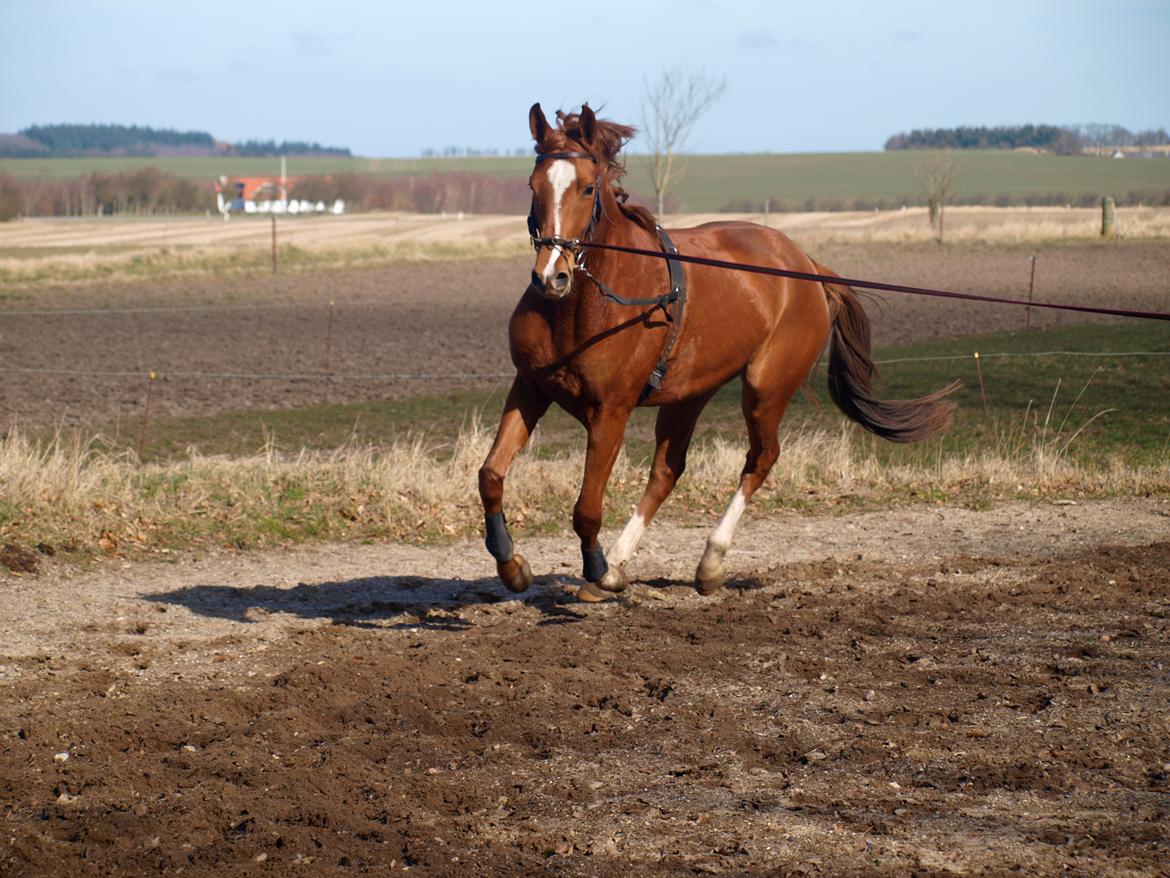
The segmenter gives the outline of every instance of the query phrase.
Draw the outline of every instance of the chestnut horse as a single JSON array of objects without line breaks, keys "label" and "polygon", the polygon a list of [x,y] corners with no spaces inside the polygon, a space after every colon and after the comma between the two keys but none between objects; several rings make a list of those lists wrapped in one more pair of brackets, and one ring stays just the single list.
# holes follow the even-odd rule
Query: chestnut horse
[{"label": "chestnut horse", "polygon": [[[494,443],[479,473],[479,489],[485,511],[488,551],[496,558],[499,577],[512,592],[525,591],[533,581],[528,562],[514,550],[503,516],[503,489],[507,469],[553,401],[585,425],[587,447],[583,485],[573,511],[573,528],[581,540],[585,582],[576,593],[581,600],[596,601],[627,587],[623,565],[632,557],[643,532],[684,471],[688,446],[700,412],[719,388],[739,375],[749,448],[737,491],[708,540],[696,573],[696,587],[706,595],[723,585],[723,560],[743,511],[779,456],[778,428],[791,397],[803,383],[831,337],[828,377],[831,398],[849,418],[888,441],[911,442],[933,436],[947,428],[954,405],[942,398],[952,387],[911,401],[880,401],[873,396],[868,319],[854,292],[846,286],[744,273],[582,247],[584,241],[663,250],[831,275],[781,232],[746,222],[718,222],[663,233],[648,210],[629,206],[619,184],[625,170],[616,157],[635,129],[598,119],[586,104],[579,114],[560,115],[554,128],[536,103],[528,116],[537,155],[530,183],[533,195],[529,227],[537,252],[530,282],[510,319],[510,351],[517,373],[508,394]],[[598,543],[605,489],[633,408],[657,405],[656,448],[645,493],[615,543],[604,554]]]}]

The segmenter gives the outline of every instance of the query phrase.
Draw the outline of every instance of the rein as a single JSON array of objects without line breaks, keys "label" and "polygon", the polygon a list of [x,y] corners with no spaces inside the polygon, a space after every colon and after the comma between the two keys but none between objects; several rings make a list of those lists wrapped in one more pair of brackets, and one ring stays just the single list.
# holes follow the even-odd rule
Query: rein
[{"label": "rein", "polygon": [[919,287],[857,279],[715,259],[711,258],[663,252],[619,245],[580,240],[579,246],[668,260],[672,263],[686,263],[723,269],[805,280],[860,288],[927,296],[1023,306],[1127,317],[1170,321],[1170,313],[1041,302]]}]

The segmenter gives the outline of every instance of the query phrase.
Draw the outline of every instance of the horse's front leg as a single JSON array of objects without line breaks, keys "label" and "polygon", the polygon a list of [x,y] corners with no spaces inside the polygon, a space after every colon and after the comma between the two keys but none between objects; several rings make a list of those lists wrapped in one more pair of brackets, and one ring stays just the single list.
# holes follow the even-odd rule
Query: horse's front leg
[{"label": "horse's front leg", "polygon": [[548,409],[550,402],[545,395],[518,373],[507,397],[494,443],[479,472],[479,490],[485,514],[487,550],[496,559],[498,575],[506,587],[513,592],[522,592],[532,584],[533,578],[529,565],[522,555],[515,553],[503,514],[502,503],[505,476],[515,456],[528,440],[539,419]]},{"label": "horse's front leg", "polygon": [[627,584],[620,568],[609,569],[604,552],[597,539],[602,520],[605,490],[621,445],[630,411],[609,411],[600,413],[587,423],[588,439],[583,485],[573,513],[573,527],[581,541],[585,584],[577,592],[578,599],[593,602],[603,600],[609,592],[621,592]]}]

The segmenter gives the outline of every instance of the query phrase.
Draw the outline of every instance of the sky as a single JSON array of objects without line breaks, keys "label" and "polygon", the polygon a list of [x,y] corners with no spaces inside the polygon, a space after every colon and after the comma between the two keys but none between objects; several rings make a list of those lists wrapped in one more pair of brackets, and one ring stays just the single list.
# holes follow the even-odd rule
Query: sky
[{"label": "sky", "polygon": [[887,136],[914,128],[1026,123],[1117,123],[1134,130],[1170,126],[1170,0],[986,0],[762,2],[755,0],[575,0],[571,2],[376,2],[369,0],[306,2],[110,0],[0,0],[0,133],[50,123],[122,123],[207,131],[222,140],[312,140],[375,157],[414,156],[451,146],[508,151],[529,147],[527,112],[539,100],[548,114],[587,101],[604,117],[637,125],[647,84],[667,69],[680,67],[726,81],[724,97],[697,125],[687,148],[704,153],[880,150]]}]

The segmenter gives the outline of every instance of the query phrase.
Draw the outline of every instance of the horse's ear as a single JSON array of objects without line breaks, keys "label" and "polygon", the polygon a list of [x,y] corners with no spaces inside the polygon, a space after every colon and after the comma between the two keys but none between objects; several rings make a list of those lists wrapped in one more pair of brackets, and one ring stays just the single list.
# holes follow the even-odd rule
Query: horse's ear
[{"label": "horse's ear", "polygon": [[583,104],[579,119],[582,138],[583,142],[587,144],[592,144],[596,128],[596,116],[588,104]]},{"label": "horse's ear", "polygon": [[542,142],[548,130],[549,126],[546,118],[538,101],[530,107],[529,118],[530,130],[534,141],[538,144]]}]

